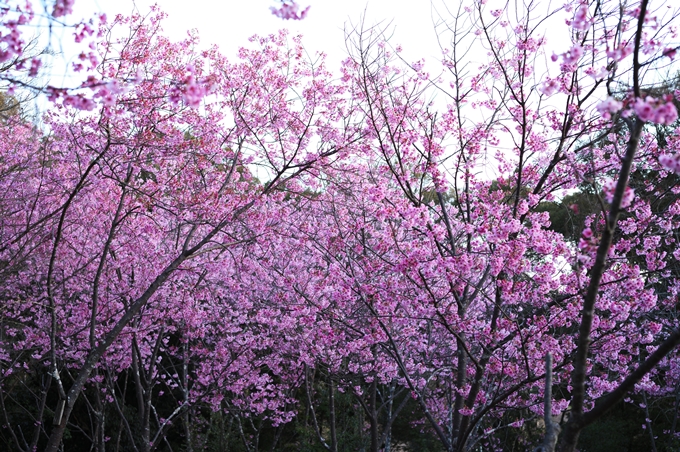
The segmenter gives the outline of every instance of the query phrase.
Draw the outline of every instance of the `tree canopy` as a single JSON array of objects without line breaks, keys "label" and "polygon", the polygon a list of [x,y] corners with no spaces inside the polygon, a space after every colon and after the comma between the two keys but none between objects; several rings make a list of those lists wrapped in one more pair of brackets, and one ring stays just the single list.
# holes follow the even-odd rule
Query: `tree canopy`
[{"label": "tree canopy", "polygon": [[[642,448],[677,447],[680,382],[680,265],[680,135],[676,105],[680,99],[675,63],[679,9],[670,2],[643,0],[626,4],[605,0],[555,5],[470,0],[437,22],[443,58],[434,64],[404,62],[382,28],[361,23],[346,30],[348,55],[337,75],[305,53],[302,38],[285,32],[253,39],[232,61],[214,48],[198,52],[196,33],[177,43],[161,33],[162,11],[93,20],[75,25],[75,38],[85,49],[73,69],[85,74],[82,86],[38,85],[43,56],[27,53],[22,37],[38,13],[11,0],[0,11],[0,79],[6,84],[0,102],[0,445],[9,450],[328,450],[390,450],[400,445],[423,450],[575,450],[582,432],[625,402],[640,411],[648,437]],[[44,94],[50,103],[39,125],[22,113],[21,93]],[[307,13],[293,2],[284,2],[272,12],[282,18],[302,19]],[[71,0],[44,6],[50,21],[71,14]],[[558,45],[546,40],[546,26],[558,37]]]}]

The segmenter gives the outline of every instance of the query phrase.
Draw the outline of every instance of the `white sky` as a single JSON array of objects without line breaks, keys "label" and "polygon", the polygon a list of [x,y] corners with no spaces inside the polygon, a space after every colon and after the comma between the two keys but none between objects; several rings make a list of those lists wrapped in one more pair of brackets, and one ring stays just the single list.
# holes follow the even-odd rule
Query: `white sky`
[{"label": "white sky", "polygon": [[238,48],[249,44],[247,39],[254,34],[267,35],[286,27],[294,34],[303,33],[303,43],[311,54],[321,50],[328,55],[328,68],[335,71],[345,56],[343,25],[350,21],[356,23],[365,11],[367,15],[366,23],[370,25],[381,21],[392,22],[394,34],[391,44],[401,44],[404,50],[402,55],[409,63],[423,57],[432,62],[441,55],[433,28],[430,2],[426,0],[413,1],[403,0],[344,0],[340,1],[320,0],[299,0],[300,6],[311,5],[307,18],[301,21],[284,21],[272,15],[268,7],[278,4],[273,0],[137,0],[76,0],[73,18],[88,17],[94,12],[105,12],[110,19],[117,13],[130,14],[136,6],[140,13],[148,13],[150,5],[157,3],[169,16],[164,23],[163,27],[167,35],[178,40],[184,38],[188,29],[198,29],[202,45],[217,44],[228,59],[235,59]]}]

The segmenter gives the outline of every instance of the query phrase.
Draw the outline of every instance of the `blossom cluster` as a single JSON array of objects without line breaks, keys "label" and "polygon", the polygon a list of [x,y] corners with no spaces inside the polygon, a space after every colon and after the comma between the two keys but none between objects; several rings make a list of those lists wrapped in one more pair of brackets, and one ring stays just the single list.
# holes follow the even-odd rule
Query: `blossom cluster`
[{"label": "blossom cluster", "polygon": [[586,4],[582,4],[576,11],[573,20],[570,25],[576,30],[583,31],[587,30],[592,24],[592,20],[589,16],[588,6]]},{"label": "blossom cluster", "polygon": [[197,79],[196,74],[196,67],[192,64],[186,65],[186,74],[170,91],[169,98],[173,103],[177,103],[181,100],[187,105],[191,107],[198,107],[203,98],[207,93],[206,85]]},{"label": "blossom cluster", "polygon": [[55,3],[52,15],[56,18],[62,17],[68,15],[72,13],[75,0],[56,0]]},{"label": "blossom cluster", "polygon": [[673,98],[657,99],[648,96],[643,99],[637,98],[633,106],[635,112],[639,119],[646,122],[650,122],[663,125],[670,125],[675,122],[678,118],[677,110],[671,99]]},{"label": "blossom cluster", "polygon": [[577,68],[578,62],[583,56],[585,51],[584,47],[578,44],[574,44],[568,51],[561,54],[557,54],[553,53],[551,57],[552,62],[556,62],[560,57],[562,60],[560,67],[561,71],[566,73],[569,72],[574,72]]},{"label": "blossom cluster", "polygon": [[310,6],[303,9],[301,9],[299,4],[295,1],[284,0],[280,7],[270,7],[272,14],[282,19],[287,20],[302,20],[307,16]]},{"label": "blossom cluster", "polygon": [[611,119],[611,115],[616,112],[620,111],[623,106],[623,103],[609,96],[606,100],[600,103],[596,107],[597,111],[599,112],[604,119]]},{"label": "blossom cluster", "polygon": [[[611,203],[613,202],[615,191],[617,185],[617,181],[613,179],[609,179],[603,186],[603,190],[606,202]],[[635,194],[634,190],[630,186],[626,186],[621,201],[621,208],[625,208],[629,207],[635,198]]]},{"label": "blossom cluster", "polygon": [[664,154],[659,157],[659,163],[664,167],[677,174],[680,174],[680,154]]},{"label": "blossom cluster", "polygon": [[587,266],[592,263],[599,244],[599,238],[595,236],[591,228],[587,226],[582,232],[581,236],[579,240],[578,247],[581,252],[578,256],[578,261],[582,264]]},{"label": "blossom cluster", "polygon": [[[0,8],[0,19],[2,27],[0,30],[0,62],[3,63],[20,56],[23,52],[25,43],[22,37],[20,27],[28,24],[33,19],[33,12],[29,7],[22,10],[18,8],[14,11],[9,8]],[[8,17],[13,14],[14,18]]]}]

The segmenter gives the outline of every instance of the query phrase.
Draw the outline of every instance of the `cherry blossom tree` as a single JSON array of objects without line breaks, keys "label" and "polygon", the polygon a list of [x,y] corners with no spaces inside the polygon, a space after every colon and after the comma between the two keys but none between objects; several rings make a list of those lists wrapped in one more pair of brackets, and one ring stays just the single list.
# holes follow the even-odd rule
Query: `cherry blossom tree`
[{"label": "cherry blossom tree", "polygon": [[[380,32],[359,27],[343,75],[356,102],[366,141],[357,157],[363,164],[327,173],[339,189],[327,188],[313,201],[328,204],[330,236],[314,235],[314,246],[335,268],[329,274],[343,282],[324,285],[339,290],[331,299],[337,303],[347,330],[359,333],[365,353],[381,349],[384,358],[366,354],[364,367],[380,361],[385,381],[395,378],[412,391],[430,425],[447,450],[466,450],[493,443],[496,430],[522,426],[531,415],[503,423],[509,407],[539,416],[542,410],[545,353],[549,350],[556,365],[548,373],[561,394],[547,406],[562,418],[561,450],[573,450],[580,432],[632,390],[660,393],[676,388],[678,335],[674,264],[676,257],[657,249],[662,242],[672,247],[677,226],[673,144],[656,141],[652,126],[674,124],[678,114],[670,98],[641,94],[663,83],[650,68],[660,70],[671,62],[677,12],[649,11],[645,2],[622,14],[617,5],[544,10],[533,2],[517,12],[509,6],[491,10],[482,2],[463,7],[448,28],[453,49],[444,51],[442,76],[430,77],[421,61],[411,64],[412,75],[405,75]],[[601,209],[589,217],[579,243],[572,243],[550,229],[550,219],[540,205],[586,186],[596,192]],[[545,21],[566,18],[569,44],[563,52],[553,54],[541,70],[547,40],[538,26]],[[451,103],[443,113],[427,100],[428,83],[449,96]],[[466,49],[481,46],[490,58],[483,65],[467,60]],[[628,184],[631,174],[644,181],[642,198]],[[552,428],[544,447],[552,451],[558,436]],[[364,312],[354,324],[349,312]],[[303,295],[307,300],[320,300],[313,292]],[[647,256],[644,267],[633,256]]]},{"label": "cherry blossom tree", "polygon": [[[2,130],[20,150],[8,149],[3,155],[3,211],[3,336],[13,338],[3,348],[3,387],[8,388],[17,382],[13,375],[37,370],[25,368],[26,358],[35,359],[45,382],[34,413],[34,433],[29,443],[10,423],[7,409],[3,410],[15,447],[31,450],[48,435],[46,450],[58,450],[77,400],[82,394],[92,415],[91,442],[102,451],[105,445],[105,404],[117,406],[119,377],[126,373],[136,386],[142,450],[155,449],[163,440],[165,427],[200,401],[218,406],[225,393],[236,395],[231,401],[245,411],[276,412],[282,398],[270,374],[295,372],[283,350],[273,350],[276,337],[265,324],[273,320],[242,304],[234,272],[249,271],[235,258],[267,231],[268,223],[278,216],[284,187],[319,162],[338,154],[345,138],[332,130],[335,90],[322,66],[305,60],[297,37],[290,48],[285,33],[257,40],[259,50],[241,51],[242,63],[230,64],[213,49],[199,54],[193,51],[197,37],[174,44],[160,34],[160,12],[150,16],[118,17],[97,32],[106,39],[99,44],[97,74],[90,77],[98,106],[84,109],[82,103],[63,101],[44,118],[50,133],[44,137],[29,125]],[[162,420],[151,397],[154,387],[162,384],[183,394],[178,408]],[[55,413],[51,431],[42,421],[46,410]],[[48,407],[48,396],[56,391],[58,400]],[[260,183],[251,171],[255,168],[266,181]],[[172,336],[181,341],[181,347],[167,342]],[[297,92],[297,101],[287,98]],[[257,349],[273,351],[263,355]]]}]

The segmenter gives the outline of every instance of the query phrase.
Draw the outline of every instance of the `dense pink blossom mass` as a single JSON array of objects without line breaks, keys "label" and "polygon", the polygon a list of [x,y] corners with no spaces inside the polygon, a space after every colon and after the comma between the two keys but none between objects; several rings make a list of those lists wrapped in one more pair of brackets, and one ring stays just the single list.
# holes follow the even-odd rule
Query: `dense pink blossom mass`
[{"label": "dense pink blossom mass", "polygon": [[[347,29],[348,54],[338,75],[328,70],[323,56],[309,57],[300,38],[285,31],[252,39],[231,59],[214,47],[198,52],[196,32],[177,43],[162,33],[163,14],[157,6],[145,15],[97,17],[73,24],[73,37],[82,50],[71,69],[86,80],[79,86],[41,85],[45,54],[27,43],[38,19],[55,26],[72,13],[73,1],[37,2],[0,1],[0,76],[4,89],[0,102],[0,448],[19,451],[98,450],[168,450],[180,440],[184,451],[203,448],[218,426],[231,425],[242,450],[284,450],[286,427],[305,415],[321,450],[342,451],[337,398],[350,395],[361,415],[366,451],[389,450],[395,419],[409,411],[413,428],[431,436],[446,451],[505,450],[508,428],[525,449],[576,451],[580,433],[621,401],[661,400],[680,391],[680,237],[680,133],[677,109],[680,93],[675,55],[680,46],[678,6],[671,1],[527,3],[464,0],[454,17],[443,16],[441,61],[406,63],[380,27]],[[41,120],[28,118],[23,105],[28,94],[45,95],[50,105]],[[281,19],[303,19],[309,10],[286,0],[271,9]],[[651,440],[679,441],[680,425],[659,429],[646,413]]]}]

